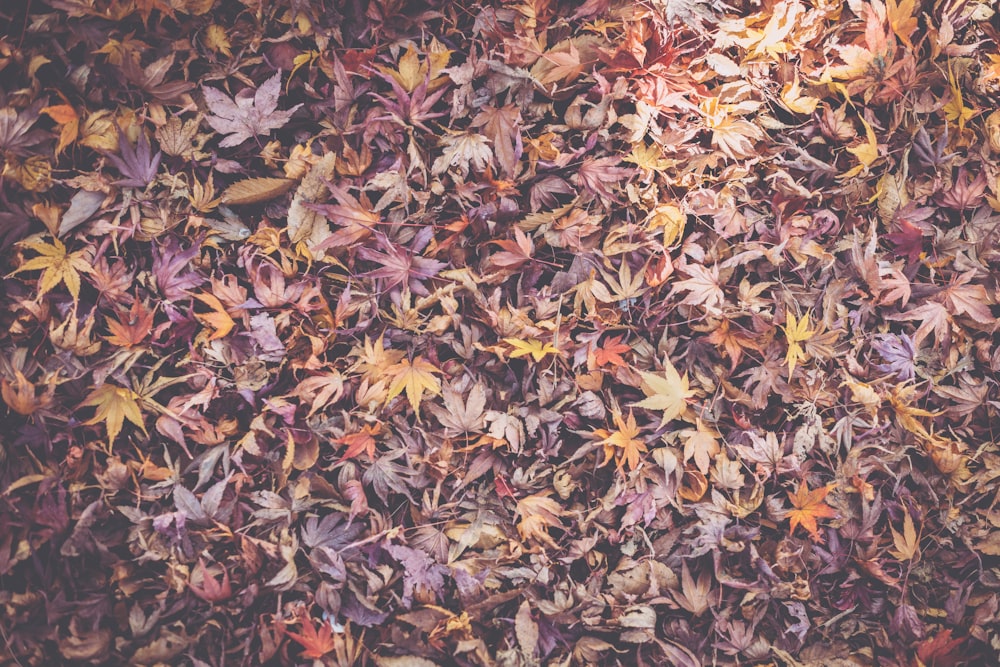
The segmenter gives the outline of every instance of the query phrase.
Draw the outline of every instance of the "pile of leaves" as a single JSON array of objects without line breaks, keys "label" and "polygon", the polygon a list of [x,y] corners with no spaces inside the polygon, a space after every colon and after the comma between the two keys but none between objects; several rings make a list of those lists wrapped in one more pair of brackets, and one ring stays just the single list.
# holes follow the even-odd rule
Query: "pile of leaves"
[{"label": "pile of leaves", "polygon": [[1000,22],[988,0],[644,0],[427,1],[38,0],[3,4],[0,41],[0,250],[0,639],[10,664],[377,665],[397,666],[623,664],[943,667],[993,662],[1000,650],[1000,468],[997,322],[1000,256]]}]

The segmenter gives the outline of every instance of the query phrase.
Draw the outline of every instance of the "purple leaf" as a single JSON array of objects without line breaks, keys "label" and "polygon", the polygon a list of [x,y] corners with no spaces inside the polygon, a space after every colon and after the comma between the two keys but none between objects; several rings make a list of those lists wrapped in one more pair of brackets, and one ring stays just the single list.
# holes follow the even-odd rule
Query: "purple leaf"
[{"label": "purple leaf", "polygon": [[403,566],[404,574],[404,589],[402,599],[403,604],[408,610],[412,605],[414,593],[419,589],[423,592],[433,592],[436,597],[440,597],[445,583],[444,575],[448,572],[448,568],[436,562],[425,552],[401,545],[385,544],[382,548]]},{"label": "purple leaf", "polygon": [[153,263],[153,274],[157,285],[164,298],[169,301],[176,301],[187,297],[187,291],[201,284],[205,279],[196,273],[187,270],[190,262],[200,254],[200,244],[196,244],[187,249],[182,251],[176,241],[171,240],[162,248],[156,248]]},{"label": "purple leaf", "polygon": [[138,141],[135,147],[130,144],[124,132],[118,126],[119,150],[119,155],[107,154],[108,158],[125,178],[114,182],[117,185],[144,188],[154,180],[161,160],[161,154],[160,150],[153,156],[151,146],[144,133],[140,129]]},{"label": "purple leaf", "polygon": [[877,334],[871,347],[887,362],[883,364],[876,364],[874,368],[883,373],[895,373],[899,380],[912,380],[915,376],[915,369],[916,347],[911,337],[905,334],[900,335],[886,334]]}]

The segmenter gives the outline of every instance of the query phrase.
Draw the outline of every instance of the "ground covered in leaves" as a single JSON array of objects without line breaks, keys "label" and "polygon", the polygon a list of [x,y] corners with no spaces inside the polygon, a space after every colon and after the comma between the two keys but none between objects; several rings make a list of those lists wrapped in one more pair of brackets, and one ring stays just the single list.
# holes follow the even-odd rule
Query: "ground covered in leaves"
[{"label": "ground covered in leaves", "polygon": [[945,667],[996,660],[1000,582],[997,295],[1000,284],[1000,20],[986,0],[647,0],[407,2],[403,0],[29,0],[0,7],[0,199],[0,660],[3,664],[380,665],[384,666],[624,664]]}]

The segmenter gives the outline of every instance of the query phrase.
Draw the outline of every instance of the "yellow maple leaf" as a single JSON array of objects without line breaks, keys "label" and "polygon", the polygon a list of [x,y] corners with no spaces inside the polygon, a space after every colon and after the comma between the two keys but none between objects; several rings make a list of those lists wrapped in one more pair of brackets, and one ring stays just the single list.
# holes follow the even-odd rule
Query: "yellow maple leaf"
[{"label": "yellow maple leaf", "polygon": [[618,430],[614,432],[610,432],[604,429],[595,429],[594,434],[603,439],[598,443],[604,446],[605,459],[602,465],[606,465],[614,457],[616,461],[618,470],[622,471],[626,462],[630,470],[634,470],[638,466],[641,454],[648,451],[645,442],[637,438],[641,431],[637,424],[633,414],[630,410],[627,420],[618,412],[613,413],[613,419]]},{"label": "yellow maple leaf", "polygon": [[633,406],[663,412],[660,428],[684,412],[687,406],[687,399],[693,396],[694,392],[690,389],[687,373],[682,378],[668,358],[664,364],[664,376],[647,372],[640,372],[643,382],[642,388],[647,398]]},{"label": "yellow maple leaf", "polygon": [[809,328],[810,322],[810,316],[808,312],[798,321],[792,313],[786,314],[786,323],[783,327],[788,345],[788,350],[786,354],[786,362],[789,367],[789,380],[798,361],[806,358],[807,355],[799,343],[809,340],[816,332]]},{"label": "yellow maple leaf", "polygon": [[83,424],[91,425],[105,421],[108,435],[109,446],[113,445],[126,419],[141,429],[148,436],[143,420],[139,404],[141,397],[130,389],[106,383],[100,387],[96,388],[81,405],[81,407],[91,406],[96,408],[95,416]]},{"label": "yellow maple leaf", "polygon": [[858,158],[860,164],[849,170],[840,176],[840,180],[845,180],[867,171],[873,163],[878,157],[878,148],[877,139],[873,129],[869,123],[863,118],[860,119],[866,130],[866,141],[860,144],[847,148],[847,151]]},{"label": "yellow maple leaf", "polygon": [[541,361],[546,355],[550,354],[559,355],[559,350],[550,343],[543,343],[535,339],[527,340],[523,340],[515,338],[506,338],[503,340],[514,348],[509,355],[512,359],[530,355],[536,363]]},{"label": "yellow maple leaf", "polygon": [[796,71],[793,81],[785,85],[782,90],[781,97],[782,102],[790,111],[800,114],[812,114],[815,110],[820,101],[818,98],[802,94],[799,76]]},{"label": "yellow maple leaf", "polygon": [[903,0],[898,4],[893,0],[887,0],[886,5],[886,12],[892,30],[907,47],[912,49],[913,47],[910,37],[918,26],[918,19],[914,14],[915,0]]},{"label": "yellow maple leaf", "polygon": [[385,400],[386,404],[405,390],[407,398],[419,420],[419,405],[425,391],[431,394],[438,395],[441,391],[441,385],[434,373],[440,373],[439,369],[422,357],[418,356],[412,361],[405,359],[387,369],[386,373],[391,379],[387,396]]},{"label": "yellow maple leaf", "polygon": [[950,62],[949,64],[949,84],[951,92],[951,99],[943,108],[946,117],[949,121],[956,122],[960,132],[964,132],[966,121],[972,118],[976,114],[976,109],[965,106],[962,92]]},{"label": "yellow maple leaf", "polygon": [[80,272],[92,273],[93,269],[90,263],[84,256],[82,251],[67,253],[65,245],[58,238],[54,238],[51,244],[38,240],[26,240],[20,244],[35,251],[40,255],[27,261],[9,275],[26,271],[43,270],[39,282],[39,298],[61,283],[65,284],[74,301],[78,301],[81,284]]}]

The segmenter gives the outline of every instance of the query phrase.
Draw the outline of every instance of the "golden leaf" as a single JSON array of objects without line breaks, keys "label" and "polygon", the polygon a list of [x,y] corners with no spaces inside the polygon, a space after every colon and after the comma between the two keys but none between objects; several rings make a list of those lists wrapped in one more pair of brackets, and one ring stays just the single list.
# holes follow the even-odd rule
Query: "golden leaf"
[{"label": "golden leaf", "polygon": [[386,370],[386,374],[391,378],[387,396],[385,400],[386,404],[405,390],[408,400],[419,420],[419,405],[425,391],[431,394],[438,395],[441,390],[441,385],[434,373],[440,373],[439,369],[422,357],[418,356],[412,362],[407,359],[403,360]]},{"label": "golden leaf", "polygon": [[530,355],[536,363],[541,361],[546,355],[550,354],[559,355],[559,350],[550,343],[543,343],[537,340],[523,340],[515,338],[506,338],[503,340],[514,348],[509,355],[512,359]]},{"label": "golden leaf", "polygon": [[12,275],[25,271],[43,270],[39,283],[39,298],[61,283],[65,284],[74,301],[78,301],[81,282],[79,272],[90,273],[94,272],[92,266],[81,251],[67,253],[65,245],[55,237],[51,244],[38,240],[23,241],[21,245],[36,251],[40,255],[27,261],[11,274]]},{"label": "golden leaf", "polygon": [[94,406],[96,410],[94,417],[83,423],[89,425],[105,422],[109,441],[109,446],[113,444],[119,434],[126,419],[141,429],[148,436],[142,417],[139,405],[141,397],[130,389],[106,383],[94,390],[81,405],[81,407]]},{"label": "golden leaf", "polygon": [[811,338],[817,332],[808,328],[811,320],[808,312],[798,321],[792,313],[786,314],[786,323],[783,327],[788,344],[788,350],[786,354],[786,362],[789,367],[789,380],[798,361],[807,357],[806,353],[799,344]]}]

